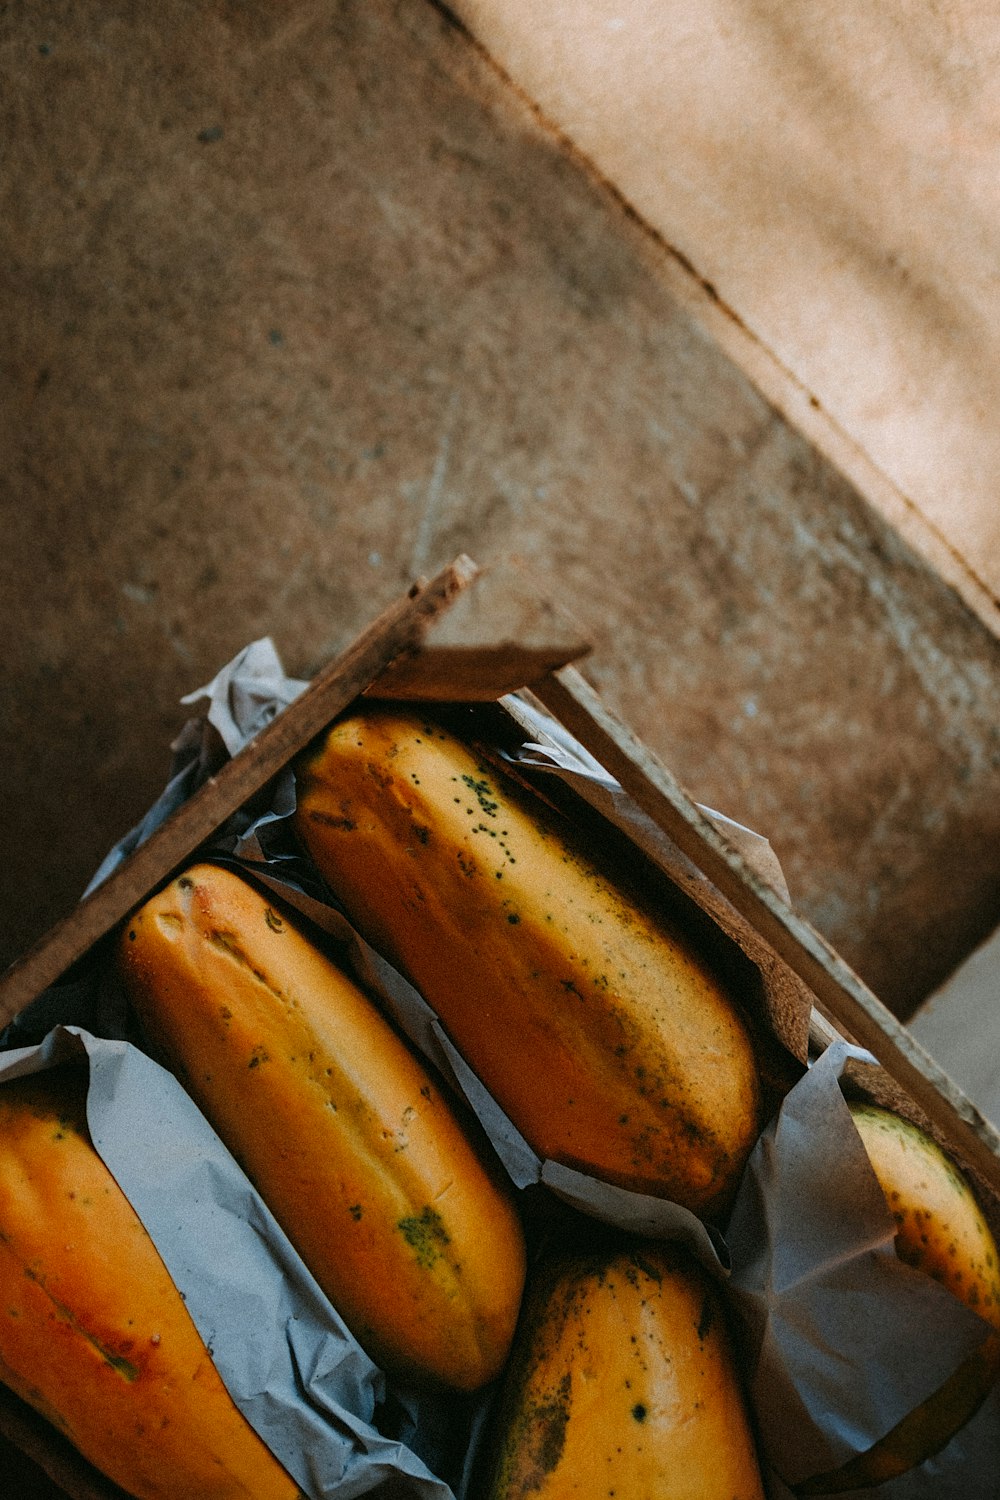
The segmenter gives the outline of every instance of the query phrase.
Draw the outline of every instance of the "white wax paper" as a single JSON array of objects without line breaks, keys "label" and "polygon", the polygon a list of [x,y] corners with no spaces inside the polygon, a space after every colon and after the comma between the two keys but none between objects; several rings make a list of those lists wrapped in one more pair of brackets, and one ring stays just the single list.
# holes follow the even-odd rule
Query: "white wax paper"
[{"label": "white wax paper", "polygon": [[[636,842],[649,853],[669,854],[670,862],[683,862],[692,874],[697,873],[691,861],[686,859],[649,816],[640,809],[592,755],[552,716],[524,695],[512,695],[502,701],[520,725],[536,738],[525,742],[513,759],[518,766],[562,775],[584,793],[586,799],[614,823],[629,832]],[[713,822],[754,871],[788,901],[789,893],[781,866],[766,838],[714,810],[699,804],[699,810]]]},{"label": "white wax paper", "polygon": [[273,642],[265,637],[243,648],[208,684],[180,699],[185,706],[207,701],[204,715],[187,722],[171,746],[173,760],[166,787],[143,819],[111,849],[94,874],[84,894],[95,888],[179,806],[226,758],[234,756],[246,743],[304,690],[308,683],[286,676]]},{"label": "white wax paper", "polygon": [[[935,1389],[990,1332],[987,1324],[931,1278],[899,1261],[894,1250],[895,1225],[841,1091],[839,1080],[847,1058],[875,1060],[844,1042],[831,1045],[787,1097],[752,1154],[726,1233],[733,1265],[728,1291],[744,1330],[744,1345],[752,1367],[751,1392],[766,1461],[789,1485],[830,1470],[871,1446]],[[996,1388],[981,1411],[938,1457],[878,1489],[853,1492],[881,1500],[990,1500],[1000,1493],[1000,1392]]]}]

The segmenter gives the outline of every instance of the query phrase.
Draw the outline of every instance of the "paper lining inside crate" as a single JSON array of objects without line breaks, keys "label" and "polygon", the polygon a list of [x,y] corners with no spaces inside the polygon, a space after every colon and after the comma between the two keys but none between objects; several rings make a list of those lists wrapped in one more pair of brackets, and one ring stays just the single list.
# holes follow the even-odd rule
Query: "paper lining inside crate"
[{"label": "paper lining inside crate", "polygon": [[[712,916],[742,946],[741,939],[760,955],[760,966],[766,989],[770,977],[773,991],[779,996],[776,1025],[784,1025],[786,1045],[800,1057],[804,1054],[804,1026],[808,1026],[808,1013],[803,1008],[810,994],[801,983],[774,954],[772,949],[760,939],[755,930],[683,855],[674,860],[683,885],[687,883],[688,893],[701,903],[707,898],[710,904],[718,904]],[[247,854],[246,833],[244,829],[242,852]],[[964,1483],[974,1483],[973,1477],[965,1473]],[[894,1490],[892,1495],[908,1493],[912,1491]],[[348,1495],[348,1490],[340,1489],[335,1493]],[[974,1494],[975,1489],[966,1489],[963,1493]],[[259,836],[255,831],[251,838]]]},{"label": "paper lining inside crate", "polygon": [[[728,1292],[741,1321],[762,1445],[776,1470],[794,1482],[835,1469],[876,1442],[900,1419],[930,1396],[991,1331],[986,1323],[930,1277],[902,1263],[894,1251],[895,1223],[848,1111],[843,1088],[844,1072],[853,1068],[870,1081],[881,1072],[870,1055],[841,1040],[827,1048],[785,1100],[751,1156],[728,1227],[735,1262]],[[1000,1464],[1000,1392],[996,1386],[981,1409],[943,1452],[894,1482],[854,1493],[884,1500],[954,1500],[989,1493]],[[772,1473],[774,1492],[785,1494]]]}]

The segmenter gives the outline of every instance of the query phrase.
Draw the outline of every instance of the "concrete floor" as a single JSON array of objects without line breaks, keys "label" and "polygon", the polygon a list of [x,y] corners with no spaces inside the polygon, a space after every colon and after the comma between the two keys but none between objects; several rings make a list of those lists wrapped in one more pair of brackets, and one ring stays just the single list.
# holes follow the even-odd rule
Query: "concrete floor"
[{"label": "concrete floor", "polygon": [[0,381],[3,454],[0,622],[7,648],[0,684],[5,750],[2,963],[14,959],[75,901],[102,855],[160,790],[184,711],[177,702],[251,638],[272,634],[291,672],[302,676],[339,648],[414,578],[465,550],[485,564],[522,556],[586,627],[596,646],[587,674],[698,798],[768,835],[782,862],[795,902],[894,1009],[906,1016],[1000,920],[1000,649],[993,635],[731,363],[671,287],[664,250],[428,0],[202,6],[165,0],[151,13],[122,0],[101,4],[8,5],[0,18],[0,97],[4,118],[0,276],[7,315]]},{"label": "concrete floor", "polygon": [[982,1112],[1000,1129],[1000,1047],[997,1042],[1000,1007],[1000,932],[999,928],[931,995],[910,1020],[910,1029],[924,1048],[928,1050]]},{"label": "concrete floor", "polygon": [[520,554],[572,608],[596,643],[589,675],[697,797],[769,835],[799,906],[896,1010],[906,1014],[1000,919],[998,642],[831,466],[779,417],[670,292],[663,249],[427,0],[236,7],[166,1],[154,17],[127,3],[7,7],[0,28],[6,137],[0,271],[9,315],[2,370],[4,715],[6,746],[3,960],[12,959],[74,902],[105,849],[147,806],[166,775],[169,742],[186,715],[177,702],[250,638],[270,633],[297,675],[323,661],[412,579],[464,549],[482,562]]}]

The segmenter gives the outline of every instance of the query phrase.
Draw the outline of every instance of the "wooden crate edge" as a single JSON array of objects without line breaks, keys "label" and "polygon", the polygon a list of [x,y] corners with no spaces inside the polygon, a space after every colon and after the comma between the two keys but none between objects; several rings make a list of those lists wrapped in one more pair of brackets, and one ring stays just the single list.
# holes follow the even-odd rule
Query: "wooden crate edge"
[{"label": "wooden crate edge", "polygon": [[827,943],[773,888],[760,879],[702,813],[657,758],[611,713],[577,670],[569,665],[543,679],[532,689],[542,702],[621,783],[643,809],[762,936],[777,955],[810,988],[818,1003],[813,1035],[821,1045],[831,1039],[830,1022],[841,1035],[868,1049],[913,1099],[959,1158],[969,1164],[1000,1201],[1000,1134],[899,1021]]}]

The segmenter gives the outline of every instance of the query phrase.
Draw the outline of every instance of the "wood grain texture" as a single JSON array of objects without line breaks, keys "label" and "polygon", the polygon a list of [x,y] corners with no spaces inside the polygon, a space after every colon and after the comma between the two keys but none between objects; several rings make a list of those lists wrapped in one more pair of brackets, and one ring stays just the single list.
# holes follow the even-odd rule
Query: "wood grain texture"
[{"label": "wood grain texture", "polygon": [[59,977],[177,867],[190,858],[201,843],[274,775],[395,659],[416,652],[427,626],[476,575],[475,564],[462,556],[428,583],[417,584],[396,604],[379,616],[346,651],[323,670],[296,701],[267,724],[243,749],[212,776],[42,940],[0,978],[0,1021],[6,1022]]}]

